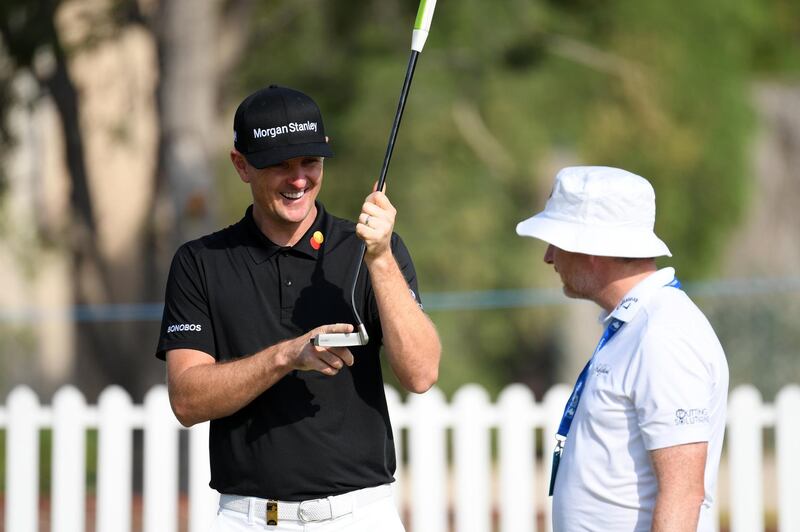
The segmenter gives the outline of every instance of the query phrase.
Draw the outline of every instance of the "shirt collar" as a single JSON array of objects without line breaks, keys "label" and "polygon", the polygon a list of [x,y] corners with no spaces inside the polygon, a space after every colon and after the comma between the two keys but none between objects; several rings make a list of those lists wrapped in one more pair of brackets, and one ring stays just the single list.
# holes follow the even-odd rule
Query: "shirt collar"
[{"label": "shirt collar", "polygon": [[[313,224],[294,246],[290,247],[279,246],[270,240],[259,228],[255,222],[253,215],[253,205],[249,206],[241,222],[244,227],[247,237],[247,248],[254,262],[261,263],[269,259],[278,252],[289,251],[314,259],[318,258],[320,252],[325,245],[325,240],[328,236],[331,225],[330,217],[321,203],[315,202],[317,214]],[[314,247],[319,244],[318,249]],[[312,240],[316,241],[313,245]]]},{"label": "shirt collar", "polygon": [[627,323],[633,319],[639,311],[655,292],[659,289],[670,283],[675,277],[675,272],[674,268],[668,267],[656,271],[641,281],[630,290],[621,300],[615,309],[609,314],[605,313],[601,314],[601,321],[604,322],[612,318],[622,321]]}]

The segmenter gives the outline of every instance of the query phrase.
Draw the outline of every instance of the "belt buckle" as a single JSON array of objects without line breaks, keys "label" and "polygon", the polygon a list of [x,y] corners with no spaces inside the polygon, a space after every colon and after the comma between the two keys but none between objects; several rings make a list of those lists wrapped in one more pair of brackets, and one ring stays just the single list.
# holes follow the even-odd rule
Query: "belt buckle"
[{"label": "belt buckle", "polygon": [[320,519],[321,518],[310,518],[306,516],[306,512],[303,505],[309,505],[319,504],[325,500],[323,499],[314,499],[310,500],[301,501],[299,504],[297,512],[298,512],[298,517],[301,522],[307,523],[321,521],[332,517],[332,512],[329,517]]},{"label": "belt buckle", "polygon": [[266,524],[272,526],[277,526],[278,522],[278,502],[274,500],[267,500],[266,505]]}]

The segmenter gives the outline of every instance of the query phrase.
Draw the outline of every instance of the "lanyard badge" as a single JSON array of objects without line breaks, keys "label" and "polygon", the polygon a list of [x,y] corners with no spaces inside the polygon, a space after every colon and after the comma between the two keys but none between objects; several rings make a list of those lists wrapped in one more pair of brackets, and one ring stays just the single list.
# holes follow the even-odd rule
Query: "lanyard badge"
[{"label": "lanyard badge", "polygon": [[564,446],[565,438],[557,434],[556,437],[557,442],[553,452],[551,468],[551,473],[548,496],[552,496],[553,495],[556,476]]}]

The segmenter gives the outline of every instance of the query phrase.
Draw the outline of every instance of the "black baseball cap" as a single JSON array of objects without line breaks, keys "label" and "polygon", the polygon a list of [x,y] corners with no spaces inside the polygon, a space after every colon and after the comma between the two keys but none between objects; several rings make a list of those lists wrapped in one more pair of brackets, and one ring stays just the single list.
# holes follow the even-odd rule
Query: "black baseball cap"
[{"label": "black baseball cap", "polygon": [[295,157],[310,156],[332,157],[333,153],[326,140],[321,112],[314,100],[300,91],[275,85],[259,90],[243,100],[236,111],[234,119],[234,148],[243,154],[249,163],[256,168],[263,168]]}]

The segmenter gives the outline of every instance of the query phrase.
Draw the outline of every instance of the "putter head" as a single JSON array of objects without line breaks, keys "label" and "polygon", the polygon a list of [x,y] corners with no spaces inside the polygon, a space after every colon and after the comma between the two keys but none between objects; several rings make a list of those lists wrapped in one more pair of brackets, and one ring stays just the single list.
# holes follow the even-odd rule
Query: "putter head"
[{"label": "putter head", "polygon": [[365,326],[359,323],[357,331],[349,333],[328,333],[315,336],[312,341],[315,346],[326,347],[341,347],[362,346],[368,344],[369,338]]}]

